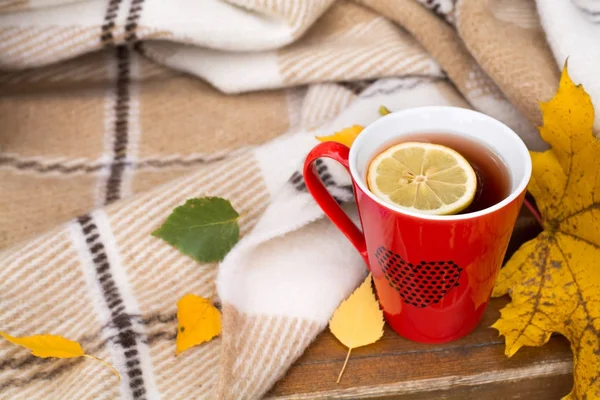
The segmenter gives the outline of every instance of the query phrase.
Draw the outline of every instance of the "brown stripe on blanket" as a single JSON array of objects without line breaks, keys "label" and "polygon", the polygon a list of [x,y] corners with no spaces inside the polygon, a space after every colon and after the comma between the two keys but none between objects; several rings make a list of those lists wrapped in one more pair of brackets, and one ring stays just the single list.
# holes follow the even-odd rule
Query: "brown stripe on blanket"
[{"label": "brown stripe on blanket", "polygon": [[106,164],[100,163],[81,163],[77,164],[67,163],[53,162],[45,164],[40,161],[34,160],[21,159],[8,155],[0,155],[0,167],[5,166],[11,167],[21,171],[31,171],[39,173],[52,173],[57,172],[65,174],[70,174],[79,172],[86,173],[90,173],[95,172],[106,167]]},{"label": "brown stripe on blanket", "polygon": [[114,44],[114,38],[113,31],[115,27],[115,20],[117,16],[121,0],[110,0],[108,4],[104,19],[104,22],[101,28],[101,40],[104,45]]},{"label": "brown stripe on blanket", "polygon": [[442,86],[438,89],[441,91],[446,87],[446,80],[442,78],[418,74],[408,74],[404,76],[396,78],[391,78],[388,80],[381,80],[367,88],[364,89],[360,94],[360,98],[369,98],[382,95],[387,96],[403,91],[409,91],[423,84],[432,84],[438,86]]},{"label": "brown stripe on blanket", "polygon": [[351,91],[356,95],[359,95],[368,87],[374,82],[375,82],[375,79],[366,79],[368,80],[346,81],[339,82],[339,84]]},{"label": "brown stripe on blanket", "polygon": [[[48,161],[47,163],[38,160],[30,159],[5,154],[0,156],[0,167],[10,167],[22,171],[31,171],[37,173],[60,173],[64,174],[85,173],[93,173],[111,166],[111,164],[95,162],[80,162],[82,163]],[[231,156],[233,154],[224,154],[217,156],[201,156],[185,158],[177,158],[167,157],[163,159],[148,159],[140,161],[122,161],[124,166],[139,170],[142,169],[157,169],[173,167],[191,167],[202,164],[221,161]]]},{"label": "brown stripe on blanket", "polygon": [[116,48],[117,66],[116,98],[115,109],[115,119],[113,149],[113,161],[111,165],[105,193],[105,204],[109,204],[121,198],[121,187],[124,171],[127,166],[126,162],[127,156],[127,149],[129,142],[129,128],[130,106],[131,93],[130,89],[131,79],[131,61],[132,55],[129,48],[131,44],[135,45],[138,41],[137,33],[138,23],[142,10],[143,0],[135,0],[131,3],[125,27],[126,33],[125,44]]},{"label": "brown stripe on blanket", "polygon": [[117,97],[114,111],[116,116],[114,129],[113,156],[113,161],[110,167],[110,171],[106,186],[106,192],[105,203],[110,204],[121,197],[121,182],[124,168],[125,168],[126,153],[128,141],[128,127],[129,105],[130,95],[129,91],[130,77],[130,54],[129,49],[125,46],[118,46],[116,49],[117,63],[117,74],[116,93]]},{"label": "brown stripe on blanket", "polygon": [[141,400],[146,398],[146,390],[141,367],[136,366],[140,364],[139,356],[137,333],[134,329],[133,322],[129,315],[123,311],[126,311],[125,303],[113,276],[105,247],[99,235],[99,231],[92,215],[84,215],[77,219],[83,235],[86,240],[89,252],[95,267],[96,277],[100,285],[106,306],[110,314],[111,321],[117,329],[117,338],[114,343],[119,346],[126,362],[126,371],[129,378],[129,388],[133,398]]},{"label": "brown stripe on blanket", "polygon": [[23,387],[36,380],[51,380],[63,374],[69,370],[74,366],[85,361],[81,358],[77,359],[68,359],[66,360],[62,359],[58,361],[50,359],[42,359],[45,366],[53,362],[57,362],[58,366],[47,371],[36,372],[31,376],[21,379],[10,379],[4,382],[0,383],[0,392],[5,389],[11,387]]},{"label": "brown stripe on blanket", "polygon": [[126,43],[134,43],[134,46],[138,41],[137,33],[139,18],[140,18],[143,5],[143,0],[133,0],[130,8],[129,13],[125,27],[126,33],[125,39]]},{"label": "brown stripe on blanket", "polygon": [[[126,110],[122,110],[123,106],[127,107],[123,94],[128,95],[127,91],[127,87],[129,83],[129,55],[126,48],[120,46],[116,48],[117,66],[117,81],[116,86],[117,98],[115,106],[115,110],[116,117],[114,129],[115,133],[113,148],[113,163],[111,163],[109,175],[106,186],[105,199],[106,204],[118,199],[120,196],[120,183],[123,166],[118,164],[119,160],[119,149],[124,149],[123,142],[126,146],[127,114]],[[118,14],[121,0],[110,0],[108,5],[102,30],[101,40],[105,46],[110,46],[114,44],[114,36],[115,20]],[[121,150],[122,158],[126,155]],[[119,132],[125,132],[125,134],[119,135]]]},{"label": "brown stripe on blanket", "polygon": [[177,314],[173,313],[167,314],[156,313],[140,319],[141,323],[146,326],[151,326],[157,323],[168,324],[177,321]]}]

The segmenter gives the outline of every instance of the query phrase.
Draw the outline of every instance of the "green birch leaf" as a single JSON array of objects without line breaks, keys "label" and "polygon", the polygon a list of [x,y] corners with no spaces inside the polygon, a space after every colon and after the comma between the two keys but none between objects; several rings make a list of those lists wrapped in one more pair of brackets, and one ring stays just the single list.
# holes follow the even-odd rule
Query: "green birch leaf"
[{"label": "green birch leaf", "polygon": [[188,199],[183,206],[176,207],[159,229],[155,230],[152,235],[162,239],[178,249],[183,253],[202,263],[215,262],[222,260],[225,256],[239,240],[239,227],[238,223],[239,215],[228,200],[216,197]]}]

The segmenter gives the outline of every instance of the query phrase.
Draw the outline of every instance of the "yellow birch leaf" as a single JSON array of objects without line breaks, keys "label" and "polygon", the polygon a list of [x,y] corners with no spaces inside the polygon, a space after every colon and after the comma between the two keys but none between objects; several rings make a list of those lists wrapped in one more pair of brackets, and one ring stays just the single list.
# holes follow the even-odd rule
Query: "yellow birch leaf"
[{"label": "yellow birch leaf", "polygon": [[12,343],[30,349],[33,355],[42,358],[47,358],[51,357],[58,358],[69,358],[80,357],[86,354],[79,343],[64,338],[60,336],[48,335],[38,335],[20,338],[11,336],[0,331],[0,335]]},{"label": "yellow birch leaf", "polygon": [[178,325],[176,343],[176,355],[192,347],[208,341],[217,336],[221,333],[221,315],[218,309],[213,305],[211,301],[205,298],[191,294],[186,294],[177,303],[178,312],[177,310]]},{"label": "yellow birch leaf", "polygon": [[377,341],[382,337],[384,323],[383,314],[376,299],[371,286],[372,276],[369,272],[369,274],[362,284],[337,308],[329,322],[329,326],[330,330],[337,339],[349,349],[343,366],[338,377],[337,382],[339,382],[347,364],[352,349],[371,344]]},{"label": "yellow birch leaf", "polygon": [[358,135],[365,127],[358,125],[354,125],[351,127],[345,128],[331,135],[327,136],[315,137],[319,140],[323,142],[332,141],[340,143],[350,147]]},{"label": "yellow birch leaf", "polygon": [[522,245],[501,271],[494,290],[494,297],[509,293],[512,301],[501,310],[501,318],[493,325],[506,339],[506,355],[512,356],[523,346],[540,346],[548,341],[552,333],[563,334],[570,342],[574,357],[574,388],[564,399],[600,399],[600,268],[597,263],[600,258],[600,143],[593,134],[594,109],[590,98],[581,85],[575,85],[570,78],[565,64],[557,93],[549,102],[542,103],[543,125],[540,129],[542,137],[552,146],[551,150],[539,153],[531,152],[533,172],[529,188],[541,213],[544,231],[536,238]]},{"label": "yellow birch leaf", "polygon": [[383,116],[384,116],[391,113],[391,111],[386,107],[382,105],[381,107],[380,105],[379,111],[378,109],[380,115]]},{"label": "yellow birch leaf", "polygon": [[111,369],[120,381],[120,376],[116,370],[109,364],[105,361],[94,356],[86,354],[79,343],[60,336],[46,334],[23,337],[14,337],[0,331],[0,336],[12,343],[26,348],[31,351],[32,355],[42,358],[70,358],[85,357],[93,359],[102,363]]}]

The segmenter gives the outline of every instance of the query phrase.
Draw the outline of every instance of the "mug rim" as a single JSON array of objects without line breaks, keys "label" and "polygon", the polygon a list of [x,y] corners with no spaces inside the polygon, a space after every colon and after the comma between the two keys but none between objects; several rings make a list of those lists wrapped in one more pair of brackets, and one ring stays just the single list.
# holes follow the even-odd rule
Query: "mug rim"
[{"label": "mug rim", "polygon": [[[374,122],[366,126],[351,145],[348,159],[349,163],[350,173],[354,182],[365,194],[382,207],[395,212],[420,219],[442,221],[468,220],[490,214],[505,207],[512,202],[525,191],[531,178],[532,166],[531,158],[528,149],[520,136],[504,123],[483,113],[466,108],[450,106],[424,106],[395,111],[380,118]],[[393,119],[407,118],[412,114],[416,114],[424,112],[439,112],[441,111],[462,114],[466,117],[475,117],[486,120],[486,122],[494,125],[515,139],[519,145],[517,150],[523,157],[525,166],[523,176],[516,186],[505,199],[487,208],[478,211],[465,214],[447,215],[433,215],[411,211],[385,202],[373,194],[368,188],[365,181],[358,172],[357,161],[357,153],[363,142],[367,140],[372,132],[382,128]]]}]

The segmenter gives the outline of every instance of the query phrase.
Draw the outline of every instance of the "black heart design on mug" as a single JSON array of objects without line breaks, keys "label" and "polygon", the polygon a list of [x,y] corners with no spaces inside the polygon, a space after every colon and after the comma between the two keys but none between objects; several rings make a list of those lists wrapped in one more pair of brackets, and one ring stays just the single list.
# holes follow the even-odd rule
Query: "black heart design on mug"
[{"label": "black heart design on mug", "polygon": [[405,303],[421,308],[437,303],[453,288],[459,285],[459,280],[462,269],[452,261],[422,261],[418,264],[414,265],[405,261],[401,256],[381,246],[376,250],[375,255],[387,281],[400,295]]}]

